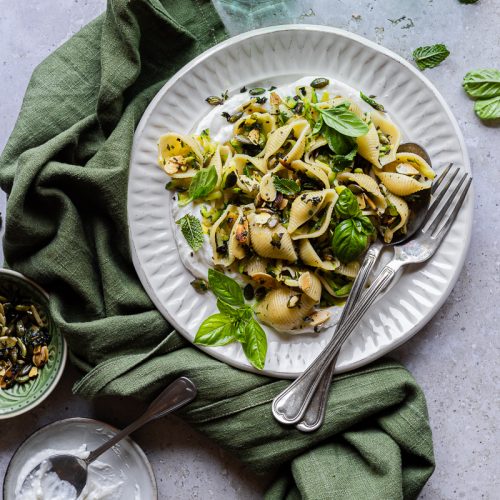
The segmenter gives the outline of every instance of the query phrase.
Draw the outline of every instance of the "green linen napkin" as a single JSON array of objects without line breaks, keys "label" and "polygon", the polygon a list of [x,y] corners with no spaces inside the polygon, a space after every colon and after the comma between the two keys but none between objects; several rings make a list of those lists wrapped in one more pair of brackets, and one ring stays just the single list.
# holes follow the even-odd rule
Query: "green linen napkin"
[{"label": "green linen napkin", "polygon": [[270,402],[288,383],[236,370],[211,358],[190,345],[172,329],[154,307],[141,286],[130,259],[126,210],[126,193],[129,158],[134,130],[147,104],[168,78],[186,62],[227,35],[212,5],[207,0],[109,0],[106,13],[85,27],[42,63],[33,73],[16,126],[0,160],[0,186],[9,194],[4,247],[7,265],[34,279],[51,292],[51,311],[69,343],[73,361],[88,373],[75,387],[76,393],[89,398],[101,395],[129,395],[148,399],[181,373],[193,378],[199,389],[199,398],[182,413],[183,418],[260,472],[275,468],[280,472],[267,494],[268,498],[349,499],[384,499],[415,498],[434,469],[432,442],[424,396],[410,374],[396,362],[382,361],[361,370],[335,378],[324,427],[310,436],[280,425],[272,418]]}]

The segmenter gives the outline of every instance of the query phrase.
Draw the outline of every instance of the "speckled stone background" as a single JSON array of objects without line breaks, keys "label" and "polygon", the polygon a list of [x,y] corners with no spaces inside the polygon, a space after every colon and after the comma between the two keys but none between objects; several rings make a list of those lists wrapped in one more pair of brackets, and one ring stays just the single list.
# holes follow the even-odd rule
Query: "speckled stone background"
[{"label": "speckled stone background", "polygon": [[[412,50],[418,46],[445,42],[452,54],[439,68],[426,71],[426,76],[436,85],[450,105],[464,134],[472,162],[476,197],[472,244],[460,279],[446,303],[431,322],[409,342],[394,353],[412,372],[426,393],[434,436],[437,469],[421,494],[421,499],[498,499],[500,488],[500,433],[498,429],[500,410],[500,344],[498,332],[500,323],[500,255],[499,242],[500,128],[480,123],[473,113],[473,104],[461,90],[461,80],[467,70],[484,67],[500,67],[500,0],[481,0],[475,5],[463,5],[457,0],[303,0],[282,2],[217,0],[217,5],[231,34],[262,26],[292,22],[331,25],[352,31],[379,43],[410,59]],[[0,0],[0,150],[4,146],[15,122],[31,71],[41,60],[105,8],[105,0],[62,0],[48,2],[40,0]],[[155,470],[161,499],[252,499],[261,497],[268,480],[256,477],[234,459],[172,416],[154,423],[134,435],[149,457]],[[9,460],[19,443],[37,428],[58,419],[74,416],[94,416],[118,426],[128,423],[141,409],[122,400],[84,401],[71,395],[71,384],[80,375],[69,366],[64,380],[49,399],[34,411],[11,422],[0,431],[0,476],[2,480]],[[238,3],[243,4],[245,16],[231,9]],[[0,212],[5,213],[5,199],[0,195]],[[250,4],[260,6],[252,14]]]}]

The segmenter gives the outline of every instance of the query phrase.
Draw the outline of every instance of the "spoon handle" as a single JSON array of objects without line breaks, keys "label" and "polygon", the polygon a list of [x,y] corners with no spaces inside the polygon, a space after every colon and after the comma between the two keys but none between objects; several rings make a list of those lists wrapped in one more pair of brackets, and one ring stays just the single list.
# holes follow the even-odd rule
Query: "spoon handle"
[{"label": "spoon handle", "polygon": [[[301,422],[296,425],[297,429],[303,432],[312,432],[322,425],[324,418],[326,406],[328,400],[330,384],[333,376],[338,356],[342,345],[339,345],[337,350],[332,352],[331,357],[330,365],[323,376]],[[341,334],[341,327],[345,320],[351,312],[354,306],[363,292],[368,279],[384,245],[378,240],[370,246],[366,254],[361,267],[353,285],[343,309],[341,316],[336,326],[335,337]]]},{"label": "spoon handle", "polygon": [[196,397],[197,391],[196,387],[192,381],[186,377],[180,377],[169,385],[148,407],[142,416],[141,416],[124,429],[120,431],[102,445],[90,453],[85,461],[88,465],[94,461],[101,455],[117,443],[148,422],[160,418],[192,401]]}]

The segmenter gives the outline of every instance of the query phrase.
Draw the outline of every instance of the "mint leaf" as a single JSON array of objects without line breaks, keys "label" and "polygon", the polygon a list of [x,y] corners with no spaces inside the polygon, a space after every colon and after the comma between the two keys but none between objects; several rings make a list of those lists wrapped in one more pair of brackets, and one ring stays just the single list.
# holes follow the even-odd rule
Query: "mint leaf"
[{"label": "mint leaf", "polygon": [[196,217],[191,214],[186,214],[180,219],[175,222],[178,224],[184,237],[190,246],[194,251],[198,251],[203,245],[204,241],[204,237],[202,227],[200,221]]},{"label": "mint leaf", "polygon": [[436,67],[448,57],[450,53],[446,46],[443,44],[437,44],[430,46],[425,46],[415,49],[413,53],[413,57],[417,65],[420,70]]},{"label": "mint leaf", "polygon": [[474,108],[475,113],[480,119],[485,120],[493,120],[500,119],[500,96],[498,96],[488,99],[484,99],[476,101]]},{"label": "mint leaf", "polygon": [[233,319],[223,314],[213,314],[204,320],[200,326],[194,340],[194,344],[209,346],[221,346],[226,345],[236,340],[234,333],[236,328]]},{"label": "mint leaf", "polygon": [[198,171],[192,180],[189,189],[189,194],[190,200],[195,200],[207,196],[214,188],[217,182],[217,172],[214,165],[210,167],[202,169]]},{"label": "mint leaf", "polygon": [[372,107],[377,110],[383,112],[385,112],[384,106],[376,102],[373,98],[366,95],[361,91],[360,92],[360,97],[367,103]]},{"label": "mint leaf", "polygon": [[477,2],[479,0],[458,0],[461,2],[459,3],[468,4],[472,4]]},{"label": "mint leaf", "polygon": [[245,339],[242,343],[243,350],[247,358],[254,367],[260,370],[264,368],[267,349],[267,340],[265,332],[260,325],[255,319],[252,319],[246,323],[244,331]]},{"label": "mint leaf", "polygon": [[281,178],[277,176],[273,176],[273,182],[275,187],[277,191],[283,194],[291,196],[300,192],[300,187],[294,180]]},{"label": "mint leaf", "polygon": [[359,137],[367,134],[369,129],[368,125],[354,113],[348,110],[348,103],[344,103],[338,106],[326,109],[323,109],[317,106],[316,108],[320,113],[324,122],[327,126],[348,137]]},{"label": "mint leaf", "polygon": [[492,69],[481,69],[477,70],[469,71],[465,76],[463,80],[463,88],[469,96],[476,98],[488,98],[495,97],[500,95],[500,70]]},{"label": "mint leaf", "polygon": [[208,278],[209,286],[217,298],[229,305],[236,306],[244,306],[244,299],[242,289],[235,280],[213,269],[208,269]]},{"label": "mint leaf", "polygon": [[344,219],[353,217],[359,214],[360,211],[357,199],[350,189],[344,188],[339,195],[334,208],[336,215],[340,218]]}]

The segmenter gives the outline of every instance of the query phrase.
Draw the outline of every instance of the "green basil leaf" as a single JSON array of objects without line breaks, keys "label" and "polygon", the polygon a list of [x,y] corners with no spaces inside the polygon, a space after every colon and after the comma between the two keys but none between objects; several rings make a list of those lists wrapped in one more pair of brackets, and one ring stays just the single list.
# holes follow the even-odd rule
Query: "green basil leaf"
[{"label": "green basil leaf", "polygon": [[327,126],[348,137],[359,137],[367,134],[369,129],[368,125],[354,113],[347,109],[348,105],[344,104],[334,107],[326,109],[316,108],[320,113],[324,122]]},{"label": "green basil leaf", "polygon": [[500,119],[500,96],[498,96],[488,99],[484,99],[476,101],[474,108],[476,115],[480,118],[484,120],[493,120]]},{"label": "green basil leaf", "polygon": [[463,87],[469,96],[476,98],[488,98],[495,97],[500,95],[500,70],[492,69],[481,69],[477,70],[469,71],[465,76],[463,80]]},{"label": "green basil leaf", "polygon": [[198,251],[203,245],[204,241],[204,236],[202,228],[200,221],[196,217],[191,214],[186,214],[180,219],[175,222],[178,224],[184,237],[190,246],[194,251]]},{"label": "green basil leaf", "polygon": [[326,126],[323,131],[323,135],[325,138],[330,149],[337,155],[341,155],[341,156],[349,154],[352,150],[357,149],[357,144],[355,140],[351,137],[344,135],[333,129]]},{"label": "green basil leaf", "polygon": [[360,97],[367,103],[372,107],[377,110],[383,112],[385,112],[384,106],[378,103],[372,98],[366,95],[361,91],[360,92]]},{"label": "green basil leaf", "polygon": [[314,135],[318,134],[321,130],[323,126],[323,122],[322,115],[320,114],[318,119],[315,123],[313,128],[312,129],[312,134]]},{"label": "green basil leaf", "polygon": [[331,157],[330,167],[334,170],[338,172],[347,168],[351,168],[358,150],[357,144],[355,144],[353,149],[349,153],[345,155],[335,155]]},{"label": "green basil leaf", "polygon": [[346,219],[336,226],[334,232],[332,239],[332,250],[341,262],[346,263],[350,262],[358,258],[366,248],[368,241],[367,236],[359,231],[353,219]]},{"label": "green basil leaf", "polygon": [[204,197],[211,193],[215,186],[217,182],[217,172],[214,165],[208,168],[204,168],[198,171],[191,182],[189,189],[189,195],[191,200],[193,200]]},{"label": "green basil leaf", "polygon": [[360,213],[358,202],[355,195],[347,188],[342,190],[337,200],[334,208],[335,212],[339,218],[345,219],[353,217]]},{"label": "green basil leaf", "polygon": [[434,44],[436,45],[419,47],[413,51],[413,57],[417,65],[420,70],[436,67],[448,57],[450,53],[446,46],[443,44]]},{"label": "green basil leaf", "polygon": [[238,308],[233,307],[225,302],[219,299],[217,299],[217,306],[221,314],[225,315],[225,316],[238,320],[240,319],[241,315]]},{"label": "green basil leaf", "polygon": [[294,180],[281,178],[277,176],[273,176],[273,182],[275,187],[277,191],[283,194],[291,196],[300,192],[300,187]]},{"label": "green basil leaf", "polygon": [[226,345],[236,340],[235,332],[236,326],[233,321],[233,319],[223,314],[213,314],[204,320],[200,326],[194,340],[194,344],[209,346],[221,346]]},{"label": "green basil leaf", "polygon": [[358,232],[368,236],[372,235],[375,231],[375,227],[374,227],[372,222],[368,216],[363,215],[359,214],[353,220],[354,223]]},{"label": "green basil leaf", "polygon": [[208,278],[209,286],[218,299],[219,299],[227,304],[234,306],[240,306],[244,305],[244,296],[241,288],[235,280],[213,269],[208,269]]},{"label": "green basil leaf", "polygon": [[242,344],[243,350],[247,358],[254,367],[260,370],[264,368],[267,349],[267,339],[264,331],[260,325],[255,319],[252,319],[245,324],[245,340]]}]

